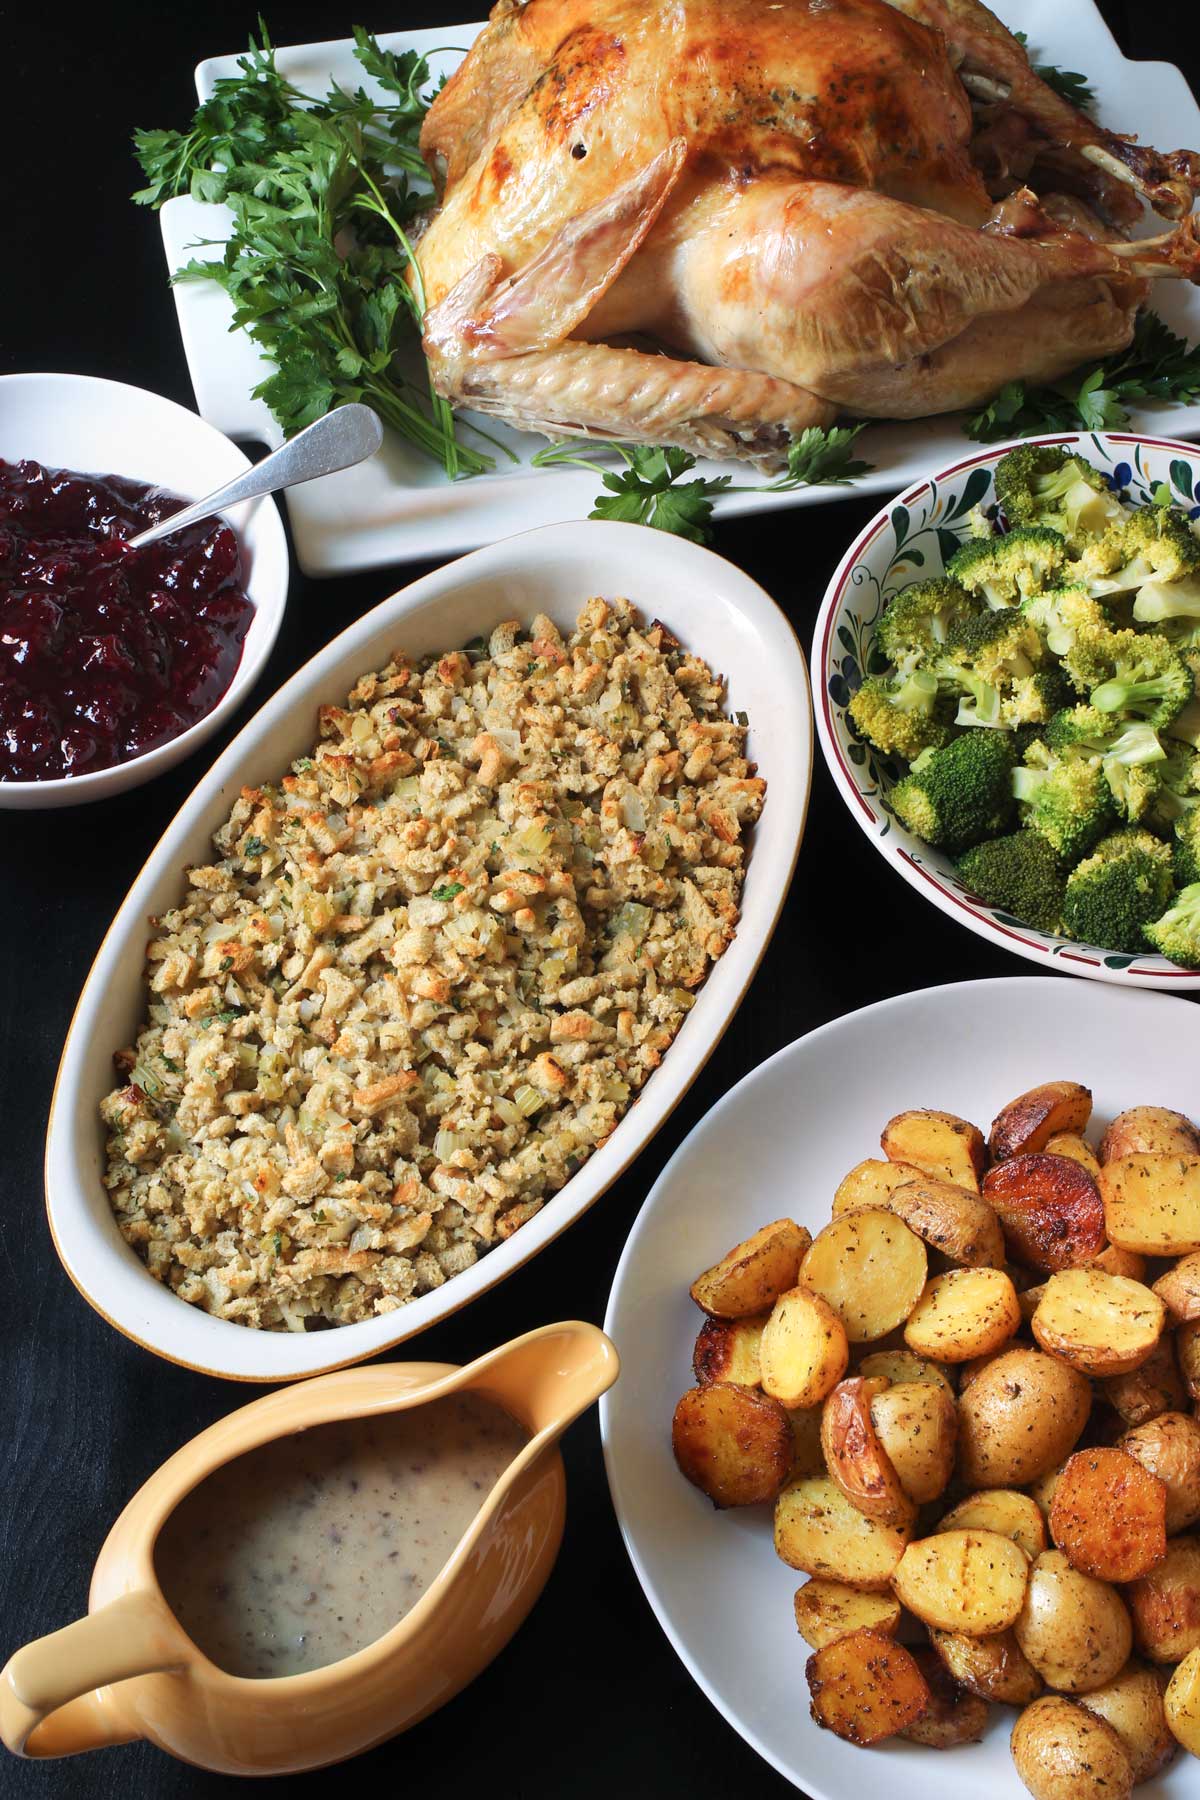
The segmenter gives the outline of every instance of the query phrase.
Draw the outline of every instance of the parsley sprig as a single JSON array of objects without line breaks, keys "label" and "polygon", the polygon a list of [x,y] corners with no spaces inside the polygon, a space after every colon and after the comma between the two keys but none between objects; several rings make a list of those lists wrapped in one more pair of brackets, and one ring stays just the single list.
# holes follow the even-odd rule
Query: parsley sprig
[{"label": "parsley sprig", "polygon": [[1143,311],[1138,316],[1132,341],[1126,349],[1077,370],[1045,387],[1031,387],[1020,381],[1008,381],[986,407],[966,419],[966,435],[983,442],[1059,430],[1100,430],[1123,427],[1129,420],[1129,405],[1158,400],[1187,404],[1200,398],[1200,344],[1190,346],[1151,311]]},{"label": "parsley sprig", "polygon": [[[734,485],[731,475],[683,480],[696,466],[697,458],[680,448],[614,443],[590,445],[592,455],[584,455],[578,443],[555,444],[535,454],[532,460],[535,467],[578,466],[599,474],[606,492],[598,496],[589,517],[643,524],[701,543],[709,542],[715,500],[723,494],[743,492],[786,492],[805,485],[847,485],[872,469],[870,464],[852,459],[849,452],[863,425],[806,429],[789,447],[786,470],[769,483]],[[614,472],[591,459],[594,455],[605,452],[619,456],[626,466]]]},{"label": "parsley sprig", "polygon": [[[1076,71],[1067,70],[1053,64],[1033,62],[1032,66],[1035,74],[1048,86],[1080,110],[1090,111],[1096,96],[1086,76]],[[1016,31],[1014,35],[1020,43],[1028,49],[1028,37],[1023,31]]]},{"label": "parsley sprig", "polygon": [[221,78],[186,132],[139,130],[133,142],[148,183],[133,198],[153,208],[182,193],[230,208],[233,228],[227,242],[205,240],[195,248],[219,248],[219,261],[194,258],[174,274],[175,281],[216,280],[234,302],[234,328],[244,328],[275,366],[255,390],[289,436],[346,401],[366,401],[400,434],[440,461],[450,477],[488,470],[494,459],[460,441],[449,404],[404,372],[397,358],[410,346],[421,369],[418,339],[425,301],[410,236],[413,221],[432,203],[417,140],[430,101],[428,60],[414,52],[390,53],[361,27],[354,27],[355,57],[383,94],[332,87],[322,100],[304,94],[279,72],[266,28],[260,19],[260,37],[238,61],[238,75]]}]

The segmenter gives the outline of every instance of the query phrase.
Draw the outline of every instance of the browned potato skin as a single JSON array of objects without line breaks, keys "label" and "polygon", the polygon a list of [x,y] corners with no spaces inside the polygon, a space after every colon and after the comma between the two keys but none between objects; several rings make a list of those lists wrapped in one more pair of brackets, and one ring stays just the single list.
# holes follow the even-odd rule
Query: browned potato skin
[{"label": "browned potato skin", "polygon": [[1006,1348],[975,1376],[959,1399],[959,1474],[967,1488],[1024,1487],[1050,1471],[1073,1450],[1087,1421],[1092,1399],[1090,1383],[1077,1371],[1036,1349]]},{"label": "browned potato skin", "polygon": [[1127,1373],[1106,1378],[1101,1384],[1101,1393],[1125,1424],[1130,1427],[1142,1424],[1166,1412],[1183,1410],[1187,1402],[1187,1391],[1177,1365],[1174,1346],[1170,1336],[1163,1336],[1148,1359],[1136,1369]]},{"label": "browned potato skin", "polygon": [[1150,1572],[1166,1555],[1167,1490],[1164,1483],[1123,1449],[1102,1446],[1073,1453],[1064,1467],[1051,1504],[1049,1523],[1055,1545],[1065,1553],[1075,1568],[1101,1581],[1128,1582]]},{"label": "browned potato skin", "polygon": [[889,1457],[880,1443],[871,1418],[870,1403],[875,1393],[882,1391],[886,1384],[856,1377],[839,1382],[825,1400],[822,1414],[821,1443],[827,1471],[849,1501],[865,1516],[882,1525],[909,1530],[915,1519],[916,1507],[904,1490]]},{"label": "browned potato skin", "polygon": [[1086,1711],[1081,1705],[1057,1695],[1047,1695],[1027,1706],[1015,1723],[1009,1743],[1017,1774],[1035,1800],[1129,1800],[1133,1782],[1132,1765],[1121,1739],[1107,1722]]},{"label": "browned potato skin", "polygon": [[988,1145],[992,1163],[999,1163],[1019,1154],[1043,1150],[1051,1137],[1057,1133],[1082,1134],[1091,1116],[1093,1096],[1088,1088],[1071,1081],[1052,1081],[1031,1089],[1003,1107],[992,1124]]},{"label": "browned potato skin", "polygon": [[1165,1675],[1158,1669],[1132,1659],[1112,1682],[1079,1698],[1079,1704],[1108,1723],[1120,1738],[1130,1759],[1134,1786],[1147,1781],[1171,1760],[1179,1748],[1167,1722],[1164,1704]]},{"label": "browned potato skin", "polygon": [[697,1337],[693,1353],[693,1370],[697,1384],[706,1385],[718,1380],[748,1387],[760,1386],[759,1345],[768,1314],[751,1318],[732,1320],[706,1319]]},{"label": "browned potato skin", "polygon": [[1180,1326],[1175,1333],[1176,1356],[1187,1391],[1193,1400],[1200,1399],[1200,1320]]},{"label": "browned potato skin", "polygon": [[789,1475],[793,1459],[792,1425],[784,1408],[764,1394],[748,1388],[719,1382],[691,1389],[677,1403],[672,1426],[672,1445],[679,1470],[720,1508],[754,1504],[774,1499]]},{"label": "browned potato skin", "polygon": [[719,1262],[696,1279],[689,1291],[696,1304],[711,1317],[729,1319],[748,1317],[769,1311],[780,1294],[795,1286],[800,1262],[812,1241],[810,1232],[785,1218],[765,1225],[731,1250]]},{"label": "browned potato skin", "polygon": [[984,1700],[1016,1705],[1025,1705],[1042,1694],[1044,1685],[1041,1677],[1024,1656],[1012,1629],[983,1638],[931,1629],[930,1637],[936,1651],[957,1683]]},{"label": "browned potato skin", "polygon": [[1135,1641],[1140,1654],[1159,1664],[1177,1662],[1200,1645],[1200,1539],[1186,1534],[1170,1541],[1164,1561],[1147,1576],[1129,1586],[1124,1592],[1132,1615]]},{"label": "browned potato skin", "polygon": [[1172,1324],[1190,1323],[1200,1319],[1200,1253],[1194,1252],[1183,1257],[1153,1284],[1153,1291],[1165,1303]]},{"label": "browned potato skin", "polygon": [[1054,1133],[1042,1147],[1049,1153],[1069,1157],[1078,1162],[1095,1178],[1099,1174],[1100,1164],[1097,1154],[1081,1135],[1069,1132]]},{"label": "browned potato skin", "polygon": [[814,1721],[855,1745],[869,1745],[894,1735],[913,1723],[928,1708],[931,1696],[925,1679],[911,1653],[879,1632],[864,1629],[840,1638],[811,1655],[806,1663],[806,1677],[812,1698],[811,1711]]},{"label": "browned potato skin", "polygon": [[987,1703],[953,1681],[945,1664],[933,1649],[927,1646],[917,1646],[910,1651],[930,1689],[930,1702],[925,1712],[900,1735],[925,1747],[943,1750],[979,1741],[987,1727],[989,1715]]},{"label": "browned potato skin", "polygon": [[1126,1110],[1116,1116],[1103,1134],[1099,1151],[1100,1163],[1105,1164],[1135,1154],[1178,1154],[1189,1156],[1200,1154],[1200,1132],[1184,1114],[1156,1106],[1137,1106]]},{"label": "browned potato skin", "polygon": [[901,1607],[891,1594],[865,1592],[831,1580],[813,1577],[800,1586],[794,1595],[794,1611],[798,1630],[813,1649],[818,1649],[858,1629],[870,1629],[889,1637],[893,1637],[901,1619]]},{"label": "browned potato skin", "polygon": [[881,1135],[881,1145],[889,1161],[910,1162],[924,1172],[977,1193],[986,1164],[986,1148],[982,1134],[976,1126],[954,1115],[932,1109],[915,1109],[893,1116]]},{"label": "browned potato skin", "polygon": [[1118,1445],[1165,1485],[1165,1528],[1168,1535],[1174,1536],[1200,1520],[1200,1424],[1185,1412],[1174,1411],[1162,1413],[1125,1433]]},{"label": "browned potato skin", "polygon": [[1104,1208],[1097,1182],[1077,1160],[1042,1152],[1023,1152],[993,1166],[984,1179],[983,1194],[999,1215],[1009,1256],[1021,1264],[1048,1274],[1087,1263],[1103,1251],[1106,1241]]},{"label": "browned potato skin", "polygon": [[[873,1204],[896,1214],[933,1250],[943,1253],[951,1262],[971,1266],[999,1266],[1004,1261],[1004,1241],[997,1216],[989,1204],[975,1191],[913,1169],[911,1179],[892,1184],[886,1193],[857,1205]],[[835,1201],[835,1212],[856,1209],[848,1204],[839,1209]],[[875,1167],[902,1168],[901,1164],[882,1164]]]},{"label": "browned potato skin", "polygon": [[1061,1551],[1050,1549],[1034,1560],[1026,1593],[1025,1604],[1013,1628],[1023,1653],[1049,1686],[1065,1693],[1086,1693],[1111,1681],[1128,1660],[1132,1642],[1131,1618],[1115,1588],[1075,1569]]}]

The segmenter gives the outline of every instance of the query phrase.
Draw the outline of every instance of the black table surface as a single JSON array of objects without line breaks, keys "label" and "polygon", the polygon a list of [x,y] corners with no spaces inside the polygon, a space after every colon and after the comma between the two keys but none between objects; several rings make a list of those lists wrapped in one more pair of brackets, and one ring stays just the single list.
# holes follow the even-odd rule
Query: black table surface
[{"label": "black table surface", "polygon": [[[225,737],[150,786],[80,811],[0,815],[0,1346],[0,1662],[22,1642],[68,1623],[85,1609],[90,1568],[112,1520],[134,1490],[185,1440],[252,1396],[245,1389],[159,1361],[113,1331],[76,1293],[56,1260],[43,1214],[42,1146],[52,1082],[72,1007],[102,935],[131,879]],[[155,218],[127,202],[137,174],[127,149],[130,128],[184,123],[193,105],[192,68],[203,56],[244,45],[257,9],[217,0],[195,10],[138,1],[78,29],[35,8],[9,9],[5,20],[6,252],[0,290],[0,351],[3,369],[64,369],[134,382],[193,406]],[[562,1552],[545,1593],[513,1643],[465,1694],[407,1735],[373,1751],[344,1773],[365,1791],[439,1787],[501,1796],[780,1795],[794,1791],[740,1740],[693,1683],[655,1621],[627,1561],[608,1496],[594,1412],[566,1437],[570,1509]],[[410,1353],[459,1363],[527,1328],[565,1316],[602,1321],[613,1270],[636,1212],[671,1152],[728,1087],[779,1047],[837,1015],[925,984],[1027,973],[1032,969],[949,922],[885,867],[845,811],[818,756],[806,840],[788,903],[758,978],[705,1072],[636,1164],[571,1230],[512,1278],[421,1338]],[[718,525],[715,546],[778,597],[805,643],[830,570],[876,502],[854,500]],[[238,1784],[184,1766],[142,1743],[53,1764],[19,1763],[0,1752],[0,1793],[18,1800],[216,1800]],[[413,564],[320,583],[293,572],[285,626],[242,720],[327,639],[423,568]],[[1123,50],[1132,57],[1181,60],[1180,7],[1099,0]],[[279,42],[338,38],[364,14],[296,1],[267,14]],[[404,0],[391,13],[364,17],[373,30],[451,23],[468,6]],[[335,1777],[317,1772],[282,1782],[296,1796],[329,1792]],[[795,1704],[806,1704],[798,1644]]]}]

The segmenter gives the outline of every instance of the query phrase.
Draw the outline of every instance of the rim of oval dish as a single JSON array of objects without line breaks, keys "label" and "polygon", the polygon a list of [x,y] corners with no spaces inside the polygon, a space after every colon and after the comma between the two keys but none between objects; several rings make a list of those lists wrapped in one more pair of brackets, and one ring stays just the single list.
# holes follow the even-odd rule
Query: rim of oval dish
[{"label": "rim of oval dish", "polygon": [[[890,841],[880,836],[881,815],[869,805],[846,761],[832,713],[829,679],[832,638],[840,620],[843,597],[853,572],[881,532],[889,527],[896,507],[910,507],[930,490],[975,467],[995,464],[1005,453],[1024,444],[1067,445],[1095,444],[1098,438],[1114,445],[1146,446],[1160,451],[1178,451],[1200,464],[1200,445],[1194,442],[1121,431],[1047,433],[994,445],[928,475],[894,497],[874,515],[842,557],[830,581],[813,629],[812,661],[817,732],[825,763],[848,810],[876,849],[907,882],[946,915],[983,938],[1052,972],[1061,963],[1067,973],[1119,985],[1188,992],[1200,979],[1200,970],[1187,970],[1161,957],[1161,967],[1112,966],[1105,958],[1117,954],[1071,940],[1039,933],[1032,927],[1001,924],[993,911],[913,856],[898,839],[894,820]],[[1148,950],[1132,960],[1154,954]]]},{"label": "rim of oval dish", "polygon": [[[229,685],[208,711],[168,741],[117,763],[74,776],[30,781],[0,782],[0,810],[23,811],[52,810],[95,802],[144,784],[194,753],[241,705],[263,671],[280,633],[291,579],[286,532],[276,499],[270,495],[244,502],[217,516],[234,529],[243,563],[243,589],[254,610]],[[152,389],[103,377],[60,371],[19,371],[0,375],[0,398],[18,388],[57,387],[77,397],[81,388],[96,392],[96,404],[130,407],[130,400],[109,400],[106,396],[133,396],[133,403],[152,413],[162,408],[168,423],[187,421],[183,429],[199,441],[229,452],[230,468],[214,485],[223,485],[254,466],[242,448],[199,414]],[[76,472],[99,475],[115,471],[90,469]],[[252,634],[258,638],[251,655],[247,654]],[[147,481],[144,475],[123,478]],[[251,534],[263,541],[250,544]],[[202,499],[203,493],[182,499]]]},{"label": "rim of oval dish", "polygon": [[[539,526],[455,559],[397,591],[356,620],[306,663],[255,713],[197,784],[135,876],[95,955],[68,1027],[50,1104],[43,1169],[47,1221],[57,1255],[69,1279],[91,1307],[124,1337],[170,1362],[224,1379],[260,1383],[298,1380],[348,1367],[393,1348],[451,1315],[519,1269],[600,1199],[641,1153],[699,1076],[735,1016],[772,940],[790,888],[806,825],[813,767],[811,691],[803,647],[784,611],[760,584],[717,553],[638,526],[607,520]],[[315,1333],[278,1332],[214,1318],[164,1288],[122,1240],[120,1261],[134,1280],[150,1284],[152,1298],[170,1303],[169,1321],[230,1334],[230,1347],[261,1343],[312,1346],[312,1362],[230,1367],[178,1353],[164,1341],[167,1333],[133,1329],[90,1287],[85,1271],[87,1239],[111,1249],[115,1225],[101,1185],[105,1216],[97,1226],[89,1217],[94,1198],[76,1173],[81,1157],[75,1123],[80,1088],[87,1082],[86,1046],[102,1012],[110,967],[118,961],[130,919],[145,915],[144,896],[166,867],[184,873],[179,844],[256,749],[258,740],[297,709],[315,709],[320,700],[315,685],[349,655],[370,657],[363,645],[383,629],[402,628],[407,616],[479,578],[514,576],[536,565],[538,548],[572,550],[582,529],[598,547],[603,539],[649,563],[642,585],[649,590],[657,562],[695,563],[698,575],[714,565],[708,588],[713,597],[733,585],[737,612],[755,622],[757,639],[770,645],[770,660],[797,689],[796,739],[803,764],[793,790],[782,765],[775,774],[779,831],[773,836],[761,934],[729,981],[738,984],[704,1034],[685,1035],[696,1009],[726,967],[735,967],[742,927],[698,992],[698,1005],[609,1138],[527,1224],[441,1287],[376,1318]],[[767,852],[758,823],[746,872]],[[578,580],[582,605],[587,578],[581,566]],[[619,1156],[604,1161],[614,1144]]]}]

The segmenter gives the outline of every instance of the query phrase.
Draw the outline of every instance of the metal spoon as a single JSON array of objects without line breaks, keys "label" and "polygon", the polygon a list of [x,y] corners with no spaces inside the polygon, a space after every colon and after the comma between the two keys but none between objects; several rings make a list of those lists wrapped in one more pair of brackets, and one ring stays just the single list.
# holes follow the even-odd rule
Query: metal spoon
[{"label": "metal spoon", "polygon": [[377,452],[383,440],[383,428],[378,415],[365,404],[346,404],[313,423],[267,457],[208,496],[171,515],[127,541],[134,550],[158,540],[187,525],[217,513],[241,501],[263,496],[355,465]]}]

